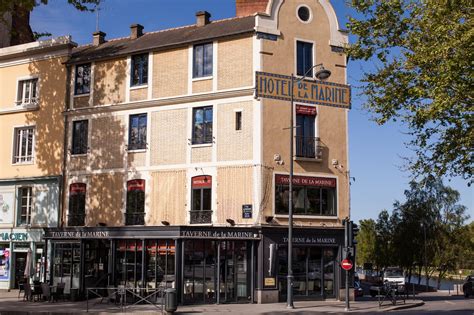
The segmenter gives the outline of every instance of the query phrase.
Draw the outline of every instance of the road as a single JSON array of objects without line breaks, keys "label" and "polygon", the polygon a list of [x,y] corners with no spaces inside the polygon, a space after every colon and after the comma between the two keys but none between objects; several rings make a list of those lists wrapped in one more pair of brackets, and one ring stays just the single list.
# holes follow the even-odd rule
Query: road
[{"label": "road", "polygon": [[417,298],[422,300],[426,303],[424,305],[416,308],[397,311],[389,312],[392,314],[429,314],[438,315],[457,314],[474,315],[474,298],[467,299],[462,296],[449,296],[444,293],[426,293],[420,294]]}]

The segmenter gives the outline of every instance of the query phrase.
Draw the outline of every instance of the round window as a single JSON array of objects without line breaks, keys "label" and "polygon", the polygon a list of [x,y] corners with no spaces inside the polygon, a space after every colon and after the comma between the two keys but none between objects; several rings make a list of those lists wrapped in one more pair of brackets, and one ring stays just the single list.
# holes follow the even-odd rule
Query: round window
[{"label": "round window", "polygon": [[309,21],[311,17],[311,13],[309,8],[305,6],[302,6],[298,8],[297,13],[299,19],[304,22],[308,22]]}]

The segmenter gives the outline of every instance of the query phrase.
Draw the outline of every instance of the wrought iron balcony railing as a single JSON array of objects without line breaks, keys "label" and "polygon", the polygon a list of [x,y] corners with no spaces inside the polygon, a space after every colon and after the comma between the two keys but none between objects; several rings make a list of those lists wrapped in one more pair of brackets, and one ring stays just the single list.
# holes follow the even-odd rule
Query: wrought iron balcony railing
[{"label": "wrought iron balcony railing", "polygon": [[212,210],[191,210],[190,213],[190,223],[193,224],[201,224],[212,223]]},{"label": "wrought iron balcony railing", "polygon": [[68,226],[84,226],[85,224],[85,213],[75,213],[71,214],[68,214]]},{"label": "wrought iron balcony railing", "polygon": [[125,213],[126,225],[144,225],[145,221],[144,219],[145,217],[145,213],[143,212],[132,212],[130,213]]},{"label": "wrought iron balcony railing", "polygon": [[296,157],[309,158],[313,158],[317,160],[322,160],[322,146],[320,145],[320,141],[318,137],[311,137],[295,136],[296,147],[296,151],[295,153]]}]

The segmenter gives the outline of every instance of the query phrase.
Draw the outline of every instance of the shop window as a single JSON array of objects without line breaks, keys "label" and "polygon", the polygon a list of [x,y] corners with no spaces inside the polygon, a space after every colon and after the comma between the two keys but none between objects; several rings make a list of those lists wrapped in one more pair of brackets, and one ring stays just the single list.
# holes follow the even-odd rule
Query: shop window
[{"label": "shop window", "polygon": [[146,256],[145,254],[146,277],[145,281],[148,288],[167,288],[175,286],[175,245],[174,241],[168,240],[146,240]]},{"label": "shop window", "polygon": [[19,105],[24,105],[37,104],[38,96],[38,80],[39,79],[35,78],[33,79],[21,80],[18,84],[17,99],[16,104]]},{"label": "shop window", "polygon": [[311,43],[301,41],[297,41],[297,75],[301,76],[305,75],[309,77],[313,77],[313,71],[312,71],[308,71],[313,67],[313,44]]},{"label": "shop window", "polygon": [[2,243],[4,244],[0,244],[0,281],[9,281],[10,277],[11,259],[11,254],[9,246],[9,243]]},{"label": "shop window", "polygon": [[31,224],[31,219],[33,203],[32,187],[21,187],[17,189],[18,195],[18,225],[27,225]]},{"label": "shop window", "polygon": [[298,127],[296,130],[296,157],[315,158],[316,156],[318,142],[315,136],[316,107],[305,106],[296,106],[296,123]]},{"label": "shop window", "polygon": [[[336,180],[329,178],[308,177],[294,176],[293,187],[293,214],[298,215],[333,216],[337,216],[337,205]],[[288,213],[289,189],[288,184],[289,180],[287,175],[276,175],[275,180],[275,213],[287,215]]]},{"label": "shop window", "polygon": [[23,127],[19,128],[14,128],[14,150],[13,163],[16,164],[25,163],[29,163],[33,162],[34,154],[33,155],[35,135],[34,137],[35,127]]},{"label": "shop window", "polygon": [[82,183],[75,183],[70,185],[69,196],[69,205],[68,222],[68,226],[84,226],[85,222],[85,213],[86,191],[86,184]]},{"label": "shop window", "polygon": [[194,45],[193,52],[193,78],[198,78],[203,77],[212,76],[213,72],[213,43],[206,43],[204,44]]},{"label": "shop window", "polygon": [[81,120],[79,121],[74,121],[73,123],[72,138],[72,143],[71,154],[86,154],[88,150],[88,120]]},{"label": "shop window", "polygon": [[91,64],[90,63],[88,64],[77,65],[76,67],[75,78],[75,95],[87,94],[90,93],[91,71]]},{"label": "shop window", "polygon": [[190,224],[211,223],[212,221],[212,177],[204,175],[205,176],[197,176],[192,178],[192,207],[190,215]]},{"label": "shop window", "polygon": [[193,109],[193,131],[192,144],[201,144],[212,143],[213,125],[213,109],[212,105],[207,107],[201,107]]},{"label": "shop window", "polygon": [[126,225],[144,225],[145,207],[145,180],[139,179],[134,180],[127,181],[127,192],[126,215]]},{"label": "shop window", "polygon": [[137,55],[132,56],[131,61],[131,86],[134,86],[147,84],[148,76],[148,53]]},{"label": "shop window", "polygon": [[130,115],[129,130],[129,137],[128,150],[135,150],[146,149],[147,143],[147,114],[138,114],[136,115]]}]

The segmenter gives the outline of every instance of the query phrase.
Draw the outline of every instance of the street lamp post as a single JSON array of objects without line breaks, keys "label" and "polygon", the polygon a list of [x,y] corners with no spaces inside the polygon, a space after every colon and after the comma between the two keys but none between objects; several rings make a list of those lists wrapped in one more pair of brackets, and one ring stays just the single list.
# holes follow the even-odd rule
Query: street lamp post
[{"label": "street lamp post", "polygon": [[293,111],[294,103],[294,84],[301,82],[316,66],[321,68],[316,72],[315,77],[320,80],[326,80],[331,74],[331,72],[323,67],[322,63],[315,65],[308,69],[301,78],[297,79],[292,72],[291,77],[291,83],[290,92],[291,90],[290,109],[290,160],[289,187],[288,232],[288,262],[287,285],[287,308],[294,309],[293,298],[293,281],[292,256],[293,240],[292,242],[293,234],[293,182],[294,164],[293,160],[294,154],[294,115]]}]

